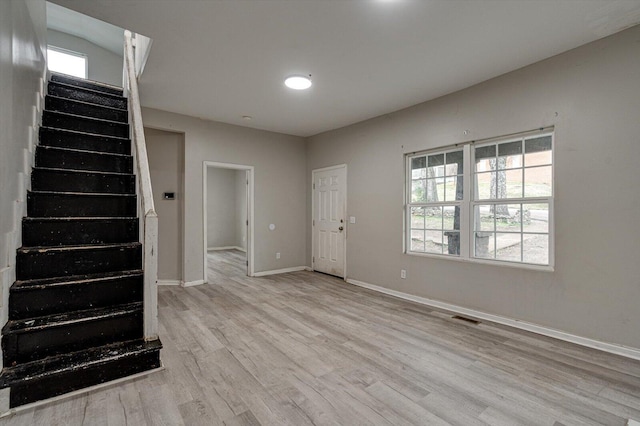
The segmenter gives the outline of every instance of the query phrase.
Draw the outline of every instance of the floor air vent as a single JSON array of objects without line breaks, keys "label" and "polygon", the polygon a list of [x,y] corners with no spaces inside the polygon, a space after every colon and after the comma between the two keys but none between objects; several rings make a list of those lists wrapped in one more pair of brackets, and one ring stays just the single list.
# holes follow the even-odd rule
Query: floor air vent
[{"label": "floor air vent", "polygon": [[457,315],[451,317],[454,319],[463,321],[476,325],[480,324],[480,321],[479,321],[469,318]]}]

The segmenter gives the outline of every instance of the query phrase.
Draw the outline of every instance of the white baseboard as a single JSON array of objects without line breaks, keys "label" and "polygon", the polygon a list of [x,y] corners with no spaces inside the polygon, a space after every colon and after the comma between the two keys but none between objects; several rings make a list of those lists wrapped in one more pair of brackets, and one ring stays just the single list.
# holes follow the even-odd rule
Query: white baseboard
[{"label": "white baseboard", "polygon": [[242,248],[238,246],[223,246],[221,247],[208,247],[207,250],[208,252],[211,251],[233,250],[237,250],[246,253],[246,249]]},{"label": "white baseboard", "polygon": [[259,277],[278,274],[294,272],[303,271],[311,271],[311,268],[310,268],[306,266],[300,266],[296,267],[284,268],[283,269],[255,272],[253,276],[255,277]]},{"label": "white baseboard", "polygon": [[178,280],[157,280],[157,285],[162,286],[178,286],[182,285],[182,281]]},{"label": "white baseboard", "polygon": [[182,282],[180,285],[183,287],[188,287],[195,286],[199,285],[206,284],[206,280],[194,280],[196,281]]},{"label": "white baseboard", "polygon": [[382,293],[429,306],[460,314],[477,319],[485,320],[505,325],[543,335],[565,341],[587,347],[618,355],[632,359],[640,360],[640,349],[600,341],[576,335],[520,320],[508,318],[479,311],[444,302],[413,295],[360,281],[352,279],[346,279],[348,283]]}]

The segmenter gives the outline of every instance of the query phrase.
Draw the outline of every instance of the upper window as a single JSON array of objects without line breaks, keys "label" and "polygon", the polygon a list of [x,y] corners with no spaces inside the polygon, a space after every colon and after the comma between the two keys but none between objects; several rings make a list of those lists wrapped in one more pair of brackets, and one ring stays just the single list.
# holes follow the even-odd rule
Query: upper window
[{"label": "upper window", "polygon": [[480,142],[438,151],[407,155],[408,174],[407,179],[407,252],[437,254],[484,261],[492,261],[552,266],[552,239],[551,228],[553,197],[553,134],[549,132],[532,132],[518,136],[485,142]]},{"label": "upper window", "polygon": [[47,64],[50,71],[61,73],[86,79],[88,66],[87,56],[83,54],[51,46],[48,46],[47,51]]}]

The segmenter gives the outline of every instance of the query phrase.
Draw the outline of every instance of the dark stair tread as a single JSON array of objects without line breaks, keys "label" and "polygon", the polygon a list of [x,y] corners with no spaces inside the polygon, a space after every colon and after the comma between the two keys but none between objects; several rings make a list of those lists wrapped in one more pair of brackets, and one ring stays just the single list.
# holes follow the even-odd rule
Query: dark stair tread
[{"label": "dark stair tread", "polygon": [[111,217],[100,217],[102,216],[90,217],[82,216],[80,217],[23,217],[23,221],[32,222],[62,222],[85,221],[115,220],[137,220],[138,218],[133,216]]},{"label": "dark stair tread", "polygon": [[143,302],[135,302],[127,304],[103,308],[91,309],[37,317],[15,320],[9,320],[3,328],[2,331],[3,336],[14,334],[20,334],[43,330],[60,327],[73,324],[85,323],[108,318],[113,318],[143,311]]},{"label": "dark stair tread", "polygon": [[43,110],[42,123],[44,126],[64,129],[68,129],[94,133],[105,135],[117,136],[123,138],[128,138],[130,134],[130,127],[128,122],[109,120],[69,113],[49,110]]},{"label": "dark stair tread", "polygon": [[51,77],[51,81],[56,82],[61,82],[65,83],[69,85],[81,87],[94,87],[96,91],[100,91],[105,93],[109,93],[121,95],[123,94],[123,88],[106,83],[77,77],[56,73],[52,73]]},{"label": "dark stair tread", "polygon": [[[118,111],[127,112],[128,110],[127,108],[123,108],[82,100],[67,97],[54,94],[47,93],[46,97],[57,99],[64,101],[72,102],[109,109],[113,109]],[[122,97],[123,96],[113,95],[105,92],[101,92],[89,89],[76,86],[67,85],[63,83],[53,82],[59,85],[63,85],[73,90],[79,90],[85,92],[91,92],[97,95],[102,96],[111,97],[117,100],[124,100],[128,98]]]},{"label": "dark stair tread", "polygon": [[39,145],[38,148],[44,151],[61,152],[65,152],[87,154],[91,154],[99,156],[103,156],[106,158],[128,158],[133,156],[130,154],[124,154],[104,152],[100,151],[82,150],[77,149],[73,148],[61,147],[55,146]]},{"label": "dark stair tread", "polygon": [[[66,133],[83,136],[84,135],[91,137],[105,138],[109,140],[120,141],[128,141],[131,139],[124,137],[114,136],[97,133],[85,132],[76,130],[60,128],[56,127],[45,126],[41,126],[41,129],[50,130],[50,131]],[[87,118],[88,117],[79,116],[83,118]],[[48,146],[46,145],[38,145],[41,146]],[[84,150],[77,150],[80,151],[86,151]],[[101,151],[94,151],[97,152],[103,152]],[[127,124],[125,123],[119,123],[122,124]]]},{"label": "dark stair tread", "polygon": [[[58,100],[62,102],[66,102],[76,104],[83,104],[91,107],[95,107],[108,110],[114,110],[120,112],[127,112],[127,109],[115,107],[107,105],[98,104],[81,100],[64,97],[51,94],[47,94],[46,97],[47,98]],[[63,111],[56,111],[58,112],[65,112]],[[81,116],[86,117],[85,114]],[[50,110],[55,111],[57,110]]]},{"label": "dark stair tread", "polygon": [[26,381],[31,381],[68,371],[81,370],[96,364],[106,363],[126,357],[138,355],[147,352],[158,351],[163,348],[160,339],[149,341],[138,339],[91,348],[66,354],[59,355],[20,364],[13,367],[5,367],[0,376],[0,388],[7,387]]},{"label": "dark stair tread", "polygon": [[110,97],[120,100],[128,100],[125,96],[93,89],[89,87],[85,87],[66,83],[66,82],[52,80],[47,84],[63,87],[72,90],[91,93],[97,95],[101,96]]},{"label": "dark stair tread", "polygon": [[[127,122],[123,122],[111,120],[109,120],[93,117],[76,114],[68,113],[59,111],[45,110],[45,112],[53,114],[67,116],[72,119],[92,120],[98,122],[102,122],[114,124],[114,125],[127,126],[128,124]],[[57,127],[53,127],[57,129]],[[102,135],[103,134],[97,134]]]},{"label": "dark stair tread", "polygon": [[126,243],[101,244],[93,245],[85,245],[63,246],[49,246],[27,247],[20,247],[16,252],[25,254],[32,253],[61,252],[75,251],[108,249],[120,247],[123,248],[133,248],[141,246],[141,243],[137,242],[130,242]]},{"label": "dark stair tread", "polygon": [[138,269],[133,270],[117,271],[113,272],[89,274],[83,275],[79,275],[60,277],[35,279],[29,280],[15,281],[10,290],[11,292],[22,291],[26,291],[48,287],[69,286],[95,282],[111,280],[119,278],[125,278],[137,276],[143,276],[143,270]]},{"label": "dark stair tread", "polygon": [[[73,169],[63,168],[44,167],[40,166],[35,166],[32,170],[38,170],[54,172],[69,173],[74,173],[88,175],[106,175],[125,176],[129,177],[131,176],[135,176],[135,174],[131,173],[114,172],[94,170]],[[88,150],[83,152],[89,152]]]},{"label": "dark stair tread", "polygon": [[28,193],[39,195],[38,194],[48,195],[81,196],[89,196],[93,197],[95,196],[114,197],[136,197],[136,194],[130,194],[108,193],[93,193],[77,192],[55,191],[28,191]]}]

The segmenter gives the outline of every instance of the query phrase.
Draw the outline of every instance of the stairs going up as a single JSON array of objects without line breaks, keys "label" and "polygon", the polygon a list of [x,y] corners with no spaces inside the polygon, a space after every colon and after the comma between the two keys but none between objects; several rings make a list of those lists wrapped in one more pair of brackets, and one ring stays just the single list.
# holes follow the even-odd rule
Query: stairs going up
[{"label": "stairs going up", "polygon": [[32,187],[27,196],[27,217],[23,218],[22,246],[16,253],[16,282],[10,287],[8,308],[9,320],[2,330],[3,371],[0,375],[0,388],[9,388],[10,408],[59,395],[159,367],[160,340],[146,342],[143,338],[143,291],[142,246],[139,242],[136,189],[128,122],[127,101],[118,88],[86,80],[54,74],[48,85],[42,123],[32,176]]}]

